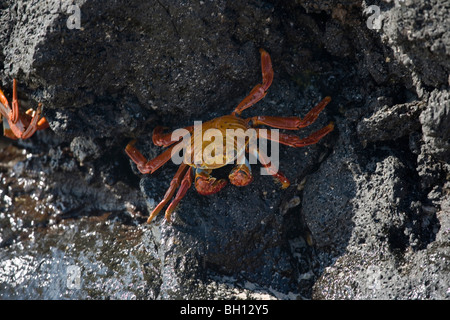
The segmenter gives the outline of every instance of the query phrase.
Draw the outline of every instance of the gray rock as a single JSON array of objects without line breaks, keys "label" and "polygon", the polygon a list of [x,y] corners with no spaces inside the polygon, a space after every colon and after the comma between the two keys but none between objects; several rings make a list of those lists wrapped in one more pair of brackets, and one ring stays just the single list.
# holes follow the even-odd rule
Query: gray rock
[{"label": "gray rock", "polygon": [[380,109],[375,111],[370,117],[362,119],[358,124],[357,129],[358,134],[363,143],[398,139],[417,131],[420,127],[419,118],[420,113],[424,107],[425,103],[418,101],[413,101],[415,102],[391,106],[385,105]]},{"label": "gray rock", "polygon": [[449,141],[450,137],[450,92],[447,90],[434,90],[431,94],[429,99],[427,108],[421,113],[420,118],[424,139],[424,148],[426,148],[426,153],[431,154],[440,160],[448,163],[450,159],[450,145]]},{"label": "gray rock", "polygon": [[450,71],[450,63],[448,57],[450,54],[450,41],[448,32],[450,5],[447,1],[434,0],[430,2],[426,2],[418,0],[413,0],[409,1],[390,1],[389,8],[385,14],[382,31],[383,40],[387,41],[397,59],[413,73],[417,73],[420,80],[424,85],[435,87],[442,85],[449,85],[448,79],[448,75]]}]

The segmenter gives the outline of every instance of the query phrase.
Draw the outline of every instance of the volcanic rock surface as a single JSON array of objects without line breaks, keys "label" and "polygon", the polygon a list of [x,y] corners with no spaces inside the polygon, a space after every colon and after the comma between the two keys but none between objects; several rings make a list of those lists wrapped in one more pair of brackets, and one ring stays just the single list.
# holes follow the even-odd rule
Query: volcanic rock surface
[{"label": "volcanic rock surface", "polygon": [[[0,138],[0,299],[320,299],[450,299],[450,2],[437,0],[345,1],[340,0],[308,1],[186,1],[84,0],[76,1],[0,0],[0,86],[11,99],[13,78],[17,79],[22,111],[41,102],[51,127],[22,142]],[[171,161],[152,175],[141,175],[123,151],[128,142],[137,138],[137,146],[149,160],[164,149],[151,144],[152,130],[157,124],[174,129],[230,113],[261,79],[259,47],[270,52],[276,77],[265,98],[242,114],[244,118],[256,115],[303,116],[325,96],[333,98],[314,124],[293,134],[303,137],[333,121],[336,129],[317,144],[299,149],[280,146],[280,170],[293,182],[289,188],[282,191],[270,176],[260,175],[260,165],[253,165],[254,182],[243,189],[229,185],[215,195],[201,196],[191,187],[168,224],[161,213],[150,226],[145,223],[147,215],[162,198],[177,168]],[[216,177],[227,177],[230,166],[212,172]]]}]

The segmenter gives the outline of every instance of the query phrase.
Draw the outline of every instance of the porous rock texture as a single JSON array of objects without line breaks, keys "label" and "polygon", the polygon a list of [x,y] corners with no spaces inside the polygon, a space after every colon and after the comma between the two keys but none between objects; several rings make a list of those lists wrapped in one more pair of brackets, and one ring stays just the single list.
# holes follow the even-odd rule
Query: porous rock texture
[{"label": "porous rock texture", "polygon": [[[0,1],[0,86],[10,99],[13,78],[17,79],[22,110],[42,102],[50,128],[24,141],[0,140],[0,297],[4,299],[235,299],[450,299],[450,86],[450,2],[437,0],[345,1],[341,0],[307,1],[227,1],[117,0],[113,1],[5,0]],[[254,181],[245,189],[229,185],[216,195],[202,197],[191,187],[168,224],[160,214],[150,226],[145,223],[147,215],[162,198],[177,168],[170,162],[152,175],[141,175],[123,151],[127,143],[134,138],[145,157],[152,158],[164,150],[151,144],[152,129],[159,124],[174,129],[230,113],[261,78],[258,48],[265,48],[271,55],[276,76],[265,99],[243,113],[244,118],[256,115],[303,116],[327,94],[333,99],[313,125],[294,134],[305,136],[334,120],[336,129],[316,145],[298,149],[280,146],[280,168],[293,184],[284,191],[269,176],[260,175],[259,165],[253,165]],[[213,172],[216,177],[227,176],[229,166]]]}]

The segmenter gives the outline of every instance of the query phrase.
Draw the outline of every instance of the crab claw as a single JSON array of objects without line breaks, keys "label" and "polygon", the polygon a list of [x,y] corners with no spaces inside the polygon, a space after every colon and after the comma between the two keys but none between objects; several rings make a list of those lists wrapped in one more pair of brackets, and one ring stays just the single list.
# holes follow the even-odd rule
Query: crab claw
[{"label": "crab claw", "polygon": [[254,180],[253,179],[250,168],[247,164],[242,164],[234,167],[229,175],[229,179],[232,184],[236,186],[245,186],[252,182]]},{"label": "crab claw", "polygon": [[195,175],[195,187],[199,194],[204,195],[210,195],[219,192],[226,185],[227,181],[223,179],[218,180],[210,175],[211,170],[197,169]]}]

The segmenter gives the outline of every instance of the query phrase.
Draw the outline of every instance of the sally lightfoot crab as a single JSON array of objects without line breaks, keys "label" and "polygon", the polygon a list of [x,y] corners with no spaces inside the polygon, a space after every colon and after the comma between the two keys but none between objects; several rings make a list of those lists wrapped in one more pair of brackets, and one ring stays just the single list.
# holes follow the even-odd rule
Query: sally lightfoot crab
[{"label": "sally lightfoot crab", "polygon": [[[159,126],[154,129],[152,140],[155,145],[169,147],[162,154],[151,160],[147,160],[134,146],[136,140],[131,141],[126,147],[125,152],[137,166],[138,170],[144,174],[153,173],[183,148],[183,144],[180,140],[188,142],[187,152],[183,152],[184,157],[163,199],[152,211],[147,221],[149,223],[173,197],[178,187],[178,191],[166,210],[165,217],[170,222],[171,215],[180,201],[185,195],[192,183],[195,169],[195,186],[197,191],[204,196],[216,193],[222,189],[227,183],[225,179],[218,180],[210,175],[211,171],[231,163],[246,152],[255,153],[263,167],[267,169],[268,173],[281,183],[282,188],[287,188],[290,184],[289,180],[280,172],[272,168],[269,157],[259,150],[249,147],[248,139],[244,144],[231,144],[235,151],[231,156],[223,154],[219,155],[219,161],[206,161],[200,156],[201,161],[194,161],[199,153],[202,154],[211,143],[203,138],[209,129],[216,129],[225,137],[229,129],[235,132],[245,132],[253,127],[259,138],[274,140],[279,143],[296,148],[315,144],[334,129],[333,122],[305,138],[300,138],[295,135],[280,133],[276,135],[268,134],[266,129],[255,128],[262,125],[278,129],[295,130],[309,126],[316,120],[319,114],[332,99],[327,96],[320,102],[302,119],[298,117],[257,116],[245,119],[239,116],[243,111],[265,97],[274,77],[270,55],[261,48],[262,83],[255,86],[230,115],[219,117],[203,123],[200,131],[194,126],[184,128],[185,135],[174,135],[170,133],[164,133],[164,128]],[[252,177],[249,163],[245,161],[235,165],[228,177],[231,184],[238,186],[246,186],[252,181]],[[199,138],[201,142],[200,148],[196,149],[195,145]],[[220,140],[224,147],[227,140]]]},{"label": "sally lightfoot crab", "polygon": [[38,130],[48,129],[49,125],[45,118],[40,118],[42,110],[41,104],[39,104],[36,111],[32,109],[27,110],[25,114],[20,114],[19,109],[19,105],[17,95],[17,91],[16,78],[13,81],[13,93],[12,106],[11,108],[6,97],[0,89],[0,118],[3,118],[3,123],[4,135],[12,139],[26,139],[30,137]]}]

